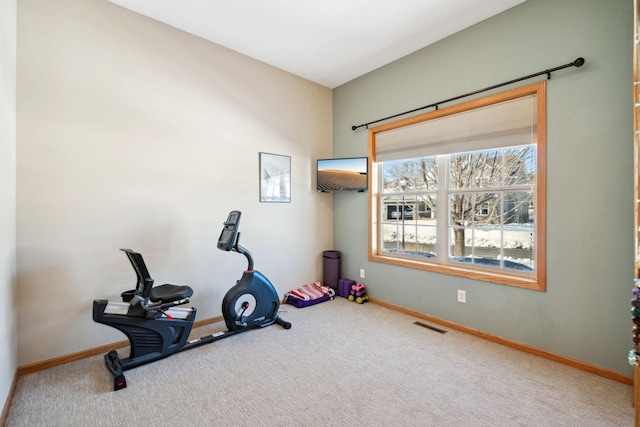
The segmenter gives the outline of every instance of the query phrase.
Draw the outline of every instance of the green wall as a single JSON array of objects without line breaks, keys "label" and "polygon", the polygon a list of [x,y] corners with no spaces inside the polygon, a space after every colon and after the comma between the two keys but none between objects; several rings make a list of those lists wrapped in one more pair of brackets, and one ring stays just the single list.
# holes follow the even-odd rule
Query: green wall
[{"label": "green wall", "polygon": [[[632,74],[633,2],[629,0],[529,0],[523,4],[333,90],[334,157],[367,155],[367,130],[351,131],[353,126],[574,61],[580,55],[587,60],[583,68],[570,68],[554,73],[547,87],[547,292],[539,292],[367,261],[367,194],[345,192],[334,192],[334,247],[342,252],[343,276],[357,279],[360,267],[366,270],[365,282],[372,297],[528,345],[628,375],[633,371],[625,358],[632,347],[629,307],[633,274],[633,185]],[[467,290],[467,304],[456,303],[457,289]]]}]

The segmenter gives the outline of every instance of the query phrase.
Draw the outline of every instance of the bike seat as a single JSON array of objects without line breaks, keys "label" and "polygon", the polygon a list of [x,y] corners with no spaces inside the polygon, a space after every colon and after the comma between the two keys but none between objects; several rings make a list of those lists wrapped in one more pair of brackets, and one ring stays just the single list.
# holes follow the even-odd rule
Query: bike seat
[{"label": "bike seat", "polygon": [[149,298],[153,303],[157,302],[166,303],[189,298],[193,295],[193,291],[191,287],[184,285],[162,284],[162,285],[151,288]]},{"label": "bike seat", "polygon": [[132,294],[137,295],[154,303],[169,303],[189,298],[193,295],[193,291],[191,287],[184,285],[165,284],[154,287],[153,285],[154,281],[151,277],[141,254],[130,249],[120,249],[127,254],[127,256],[131,263],[137,276],[137,281],[136,290],[127,292]]}]

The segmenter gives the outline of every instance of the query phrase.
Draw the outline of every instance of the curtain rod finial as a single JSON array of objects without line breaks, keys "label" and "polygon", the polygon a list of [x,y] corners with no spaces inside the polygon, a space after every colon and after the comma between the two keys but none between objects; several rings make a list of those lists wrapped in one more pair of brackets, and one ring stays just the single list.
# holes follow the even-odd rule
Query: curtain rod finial
[{"label": "curtain rod finial", "polygon": [[585,59],[581,57],[579,57],[571,64],[576,67],[580,67],[585,64]]}]

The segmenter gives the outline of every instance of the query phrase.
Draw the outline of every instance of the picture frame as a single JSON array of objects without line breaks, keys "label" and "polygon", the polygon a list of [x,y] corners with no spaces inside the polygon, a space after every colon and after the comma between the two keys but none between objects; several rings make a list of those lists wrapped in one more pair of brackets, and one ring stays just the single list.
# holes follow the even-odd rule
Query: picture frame
[{"label": "picture frame", "polygon": [[291,203],[291,156],[260,152],[259,157],[260,202],[267,203]]}]

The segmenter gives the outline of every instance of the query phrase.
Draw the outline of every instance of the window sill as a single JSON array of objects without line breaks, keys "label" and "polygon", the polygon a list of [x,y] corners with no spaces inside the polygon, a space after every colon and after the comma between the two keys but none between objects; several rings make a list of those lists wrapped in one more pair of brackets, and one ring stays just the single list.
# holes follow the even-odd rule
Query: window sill
[{"label": "window sill", "polygon": [[537,273],[537,277],[523,276],[515,274],[507,274],[502,271],[498,272],[477,268],[466,268],[462,266],[452,265],[446,265],[426,262],[422,260],[419,261],[408,258],[401,258],[369,253],[368,260],[374,262],[378,262],[393,265],[416,269],[466,278],[505,285],[523,288],[542,292],[546,291],[546,286],[544,274],[540,272]]}]

